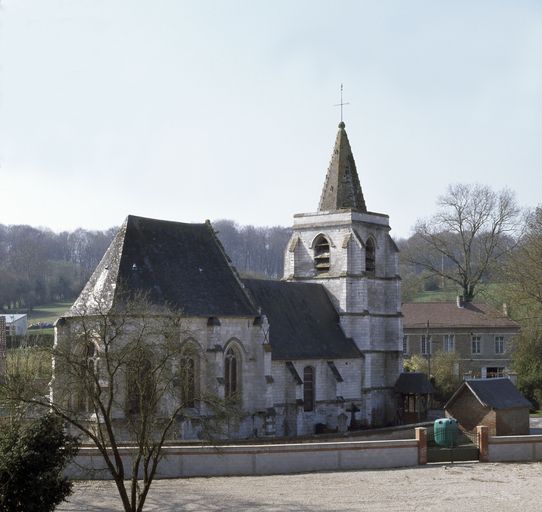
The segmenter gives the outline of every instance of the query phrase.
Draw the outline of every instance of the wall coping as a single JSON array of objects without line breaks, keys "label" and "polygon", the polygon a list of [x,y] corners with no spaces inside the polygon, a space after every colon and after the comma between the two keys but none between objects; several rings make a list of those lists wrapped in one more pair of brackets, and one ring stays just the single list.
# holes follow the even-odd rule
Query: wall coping
[{"label": "wall coping", "polygon": [[521,444],[542,443],[542,435],[524,435],[522,436],[489,436],[489,444]]},{"label": "wall coping", "polygon": [[[379,449],[417,447],[417,443],[416,439],[398,440],[329,442],[319,443],[299,443],[277,444],[210,446],[185,446],[181,445],[177,446],[168,445],[163,447],[162,453],[165,455],[172,454],[218,454],[222,453],[233,454],[279,453],[341,450],[339,451],[349,450]],[[92,446],[82,446],[79,451],[78,456],[94,456],[99,453],[96,447]],[[119,454],[128,454],[132,453],[136,447],[124,446],[119,448]]]}]

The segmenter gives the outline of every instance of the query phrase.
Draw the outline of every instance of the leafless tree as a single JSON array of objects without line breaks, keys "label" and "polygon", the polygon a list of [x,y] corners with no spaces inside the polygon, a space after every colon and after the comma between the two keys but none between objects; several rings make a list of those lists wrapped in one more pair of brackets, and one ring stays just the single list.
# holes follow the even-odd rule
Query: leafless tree
[{"label": "leafless tree", "polygon": [[514,250],[509,256],[502,269],[502,278],[505,283],[505,294],[511,316],[521,325],[521,331],[514,339],[513,366],[518,375],[518,384],[522,392],[538,407],[542,406],[542,205],[527,215],[525,232]]},{"label": "leafless tree", "polygon": [[458,284],[461,288],[464,301],[471,302],[477,292],[476,287],[497,261],[502,261],[503,256],[508,253],[515,244],[521,224],[520,210],[511,191],[503,190],[498,193],[483,185],[456,184],[449,186],[446,194],[437,199],[438,212],[428,219],[418,221],[415,228],[415,235],[419,241],[418,250],[409,256],[410,262],[417,265],[435,275]]},{"label": "leafless tree", "polygon": [[174,437],[182,420],[192,417],[194,421],[201,421],[202,434],[210,435],[238,413],[235,404],[225,402],[199,389],[195,376],[199,355],[194,347],[181,343],[187,334],[185,322],[180,314],[167,308],[153,306],[145,297],[135,297],[111,309],[95,303],[91,310],[76,311],[73,316],[65,318],[51,353],[54,368],[50,394],[44,395],[43,379],[37,380],[28,370],[28,363],[8,365],[3,385],[4,397],[14,402],[51,411],[63,419],[69,427],[82,434],[83,440],[94,445],[102,456],[107,469],[114,480],[125,512],[138,512],[142,510],[163,453],[165,442]]}]

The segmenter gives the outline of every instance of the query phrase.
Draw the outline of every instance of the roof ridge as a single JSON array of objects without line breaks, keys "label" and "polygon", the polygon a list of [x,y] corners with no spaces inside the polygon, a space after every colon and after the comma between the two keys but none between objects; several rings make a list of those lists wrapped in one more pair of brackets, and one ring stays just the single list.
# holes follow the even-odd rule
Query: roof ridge
[{"label": "roof ridge", "polygon": [[238,283],[248,300],[251,306],[254,308],[255,312],[260,312],[261,308],[256,302],[253,296],[250,291],[245,285],[231,259],[228,255],[222,243],[218,237],[209,219],[205,220],[205,225],[211,234],[230,269],[234,277]]}]

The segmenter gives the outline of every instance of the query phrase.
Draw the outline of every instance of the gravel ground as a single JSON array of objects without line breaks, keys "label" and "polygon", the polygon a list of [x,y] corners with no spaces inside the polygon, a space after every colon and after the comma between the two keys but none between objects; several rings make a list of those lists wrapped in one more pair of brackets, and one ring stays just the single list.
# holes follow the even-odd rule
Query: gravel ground
[{"label": "gravel ground", "polygon": [[[359,511],[474,511],[478,512],[499,510],[528,512],[542,510],[542,463],[509,464],[489,463],[459,463],[455,464],[430,464],[422,467],[388,470],[317,473],[275,476],[247,477],[222,477],[161,480],[153,483],[145,510],[165,512],[182,511],[250,511],[265,512],[288,511]],[[58,510],[67,511],[105,511],[122,510],[112,482],[76,482],[74,493],[69,502],[62,505]]]}]

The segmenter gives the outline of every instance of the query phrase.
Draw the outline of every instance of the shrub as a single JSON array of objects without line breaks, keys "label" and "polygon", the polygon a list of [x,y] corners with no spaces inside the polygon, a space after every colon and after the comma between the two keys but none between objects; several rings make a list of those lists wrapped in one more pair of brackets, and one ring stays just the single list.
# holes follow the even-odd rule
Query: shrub
[{"label": "shrub", "polygon": [[72,493],[72,485],[63,474],[64,469],[77,453],[79,446],[79,439],[64,433],[61,420],[51,415],[47,415],[29,424],[17,423],[7,426],[0,433],[0,512],[51,512]]}]

